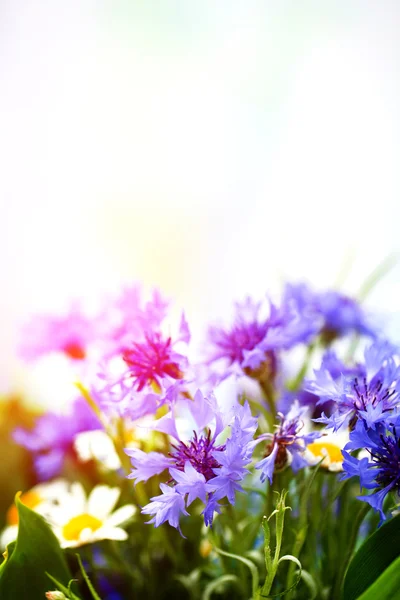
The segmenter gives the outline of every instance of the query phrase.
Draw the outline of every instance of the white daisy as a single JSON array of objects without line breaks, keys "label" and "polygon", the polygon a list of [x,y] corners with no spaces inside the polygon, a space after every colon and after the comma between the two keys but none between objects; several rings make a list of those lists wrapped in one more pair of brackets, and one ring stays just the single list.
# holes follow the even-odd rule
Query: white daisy
[{"label": "white daisy", "polygon": [[73,483],[60,501],[59,506],[52,507],[51,513],[47,517],[63,548],[74,547],[106,539],[119,540],[126,540],[128,535],[119,525],[130,519],[136,513],[136,507],[131,504],[122,507],[113,512],[121,493],[120,488],[111,488],[105,485],[99,485],[95,487],[87,499],[83,486],[79,483]]},{"label": "white daisy", "polygon": [[338,472],[343,470],[342,466],[343,456],[341,451],[349,440],[349,436],[347,432],[343,432],[339,433],[330,433],[318,439],[307,446],[304,456],[310,465],[316,465],[323,457],[324,459],[321,464],[321,467],[333,472]]}]

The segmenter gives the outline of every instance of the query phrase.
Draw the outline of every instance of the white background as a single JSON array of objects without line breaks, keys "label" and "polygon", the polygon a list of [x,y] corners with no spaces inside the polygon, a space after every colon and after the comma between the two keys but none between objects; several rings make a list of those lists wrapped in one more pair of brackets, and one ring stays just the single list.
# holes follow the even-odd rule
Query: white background
[{"label": "white background", "polygon": [[[2,0],[0,7],[0,255],[1,280],[0,347],[0,391],[26,387],[34,400],[45,400],[47,392],[18,366],[13,354],[19,322],[34,311],[61,310],[72,296],[89,296],[131,280],[157,285],[187,309],[188,316],[199,330],[206,319],[227,313],[233,299],[278,289],[283,279],[308,279],[320,288],[334,284],[345,264],[350,267],[343,289],[355,294],[364,278],[384,257],[399,250],[400,64],[400,4],[394,0],[366,1],[169,1]],[[396,312],[400,295],[400,268],[394,268],[370,299],[381,310]]]}]

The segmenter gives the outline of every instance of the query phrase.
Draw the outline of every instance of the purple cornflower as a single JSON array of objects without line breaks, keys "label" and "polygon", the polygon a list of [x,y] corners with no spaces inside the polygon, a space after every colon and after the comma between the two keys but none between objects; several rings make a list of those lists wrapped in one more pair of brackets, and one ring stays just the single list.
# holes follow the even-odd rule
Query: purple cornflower
[{"label": "purple cornflower", "polygon": [[131,378],[137,391],[142,391],[144,387],[151,387],[159,392],[161,389],[161,383],[163,379],[168,378],[175,380],[183,378],[183,373],[182,366],[186,366],[187,358],[173,351],[171,337],[164,338],[158,333],[145,334],[145,341],[141,343],[132,343],[130,347],[123,352],[123,359],[129,369],[129,378]]},{"label": "purple cornflower", "polygon": [[[370,490],[374,490],[373,494],[366,496],[358,496],[359,499],[370,504],[375,511],[379,512],[382,521],[386,519],[383,506],[387,494],[391,491],[396,492],[400,497],[400,415],[393,415],[388,417],[386,421],[379,422],[374,429],[369,428],[364,420],[359,420],[350,435],[350,440],[343,451],[344,460],[343,465],[344,473],[341,479],[345,479],[355,476],[360,478],[360,487]],[[359,459],[349,454],[347,450],[358,450],[362,448],[366,449],[370,456]]]},{"label": "purple cornflower", "polygon": [[320,324],[319,328],[323,339],[328,343],[334,339],[352,333],[356,333],[374,338],[378,335],[377,328],[372,322],[371,318],[358,302],[345,294],[332,290],[320,292],[314,291],[306,282],[296,284],[286,284],[284,297],[287,302],[294,302],[299,313],[303,317],[313,319]]},{"label": "purple cornflower", "polygon": [[[233,373],[242,374],[243,370],[247,375],[257,378],[266,378],[274,377],[277,369],[277,350],[290,348],[298,343],[307,341],[314,332],[314,325],[305,319],[300,320],[297,314],[289,304],[284,304],[279,308],[270,302],[268,311],[264,302],[254,302],[249,296],[244,302],[235,304],[235,317],[232,325],[228,328],[213,326],[209,328],[209,340],[214,349],[207,361],[208,365],[217,363],[223,365],[224,371],[218,378],[223,379]],[[267,317],[264,312],[269,312]]]},{"label": "purple cornflower", "polygon": [[74,402],[67,414],[53,413],[47,413],[37,419],[35,426],[32,430],[17,428],[13,435],[15,441],[33,453],[35,469],[39,480],[45,481],[59,474],[62,470],[65,461],[68,456],[75,457],[74,446],[74,440],[76,435],[81,432],[102,429],[102,425],[84,398],[79,397]]},{"label": "purple cornflower", "polygon": [[[144,481],[168,468],[170,476],[169,485],[161,485],[162,494],[151,499],[150,503],[142,509],[142,513],[153,515],[151,522],[157,526],[167,521],[172,525],[179,528],[179,513],[187,514],[186,509],[194,500],[199,499],[204,505],[203,515],[206,525],[211,525],[214,512],[220,512],[221,508],[219,501],[226,497],[232,505],[235,501],[235,493],[242,490],[240,482],[248,472],[246,467],[251,461],[253,444],[251,443],[257,427],[257,419],[253,417],[247,403],[243,406],[237,404],[230,410],[224,413],[220,410],[213,394],[205,397],[197,390],[194,401],[188,403],[195,425],[192,439],[186,440],[180,439],[172,414],[168,414],[155,423],[152,428],[170,434],[176,441],[171,447],[171,451],[168,457],[156,452],[146,455],[135,450],[125,450],[131,458],[133,470],[129,477],[137,481]],[[232,432],[224,443],[218,443],[218,437],[228,424]]]},{"label": "purple cornflower", "polygon": [[255,442],[255,445],[262,441],[269,440],[266,449],[266,456],[254,466],[262,471],[260,478],[263,483],[267,478],[272,485],[274,471],[281,470],[289,463],[294,472],[296,472],[309,464],[303,456],[306,446],[322,435],[322,432],[313,432],[300,434],[304,427],[304,423],[303,419],[309,407],[300,407],[296,400],[285,417],[282,413],[278,413],[280,424],[276,426],[276,431],[273,435],[268,433],[260,436]]},{"label": "purple cornflower", "polygon": [[343,373],[338,381],[323,364],[321,369],[314,372],[315,380],[307,382],[306,389],[320,396],[319,405],[328,401],[334,401],[334,406],[330,416],[323,414],[317,421],[336,431],[346,424],[353,428],[358,418],[363,418],[369,427],[374,427],[376,423],[384,420],[389,412],[399,404],[399,390],[400,370],[397,364],[396,350],[387,342],[376,342],[371,346],[365,349],[364,356],[364,364],[356,367],[356,376],[348,371]]}]

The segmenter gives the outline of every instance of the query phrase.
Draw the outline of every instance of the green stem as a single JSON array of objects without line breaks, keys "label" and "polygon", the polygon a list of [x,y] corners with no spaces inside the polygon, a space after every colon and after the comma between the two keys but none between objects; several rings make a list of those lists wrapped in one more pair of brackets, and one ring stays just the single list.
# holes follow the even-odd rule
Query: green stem
[{"label": "green stem", "polygon": [[[283,534],[285,514],[286,510],[290,508],[284,505],[287,492],[283,490],[280,495],[276,507],[275,515],[276,523],[276,528],[275,532],[276,542],[275,550],[273,559],[271,561],[270,552],[270,540],[269,527],[266,519],[265,524],[267,528],[268,534],[268,539],[266,536],[265,549],[265,554],[267,573],[265,581],[260,593],[262,597],[267,597],[270,593],[278,568]],[[264,526],[264,533],[266,530]]]}]

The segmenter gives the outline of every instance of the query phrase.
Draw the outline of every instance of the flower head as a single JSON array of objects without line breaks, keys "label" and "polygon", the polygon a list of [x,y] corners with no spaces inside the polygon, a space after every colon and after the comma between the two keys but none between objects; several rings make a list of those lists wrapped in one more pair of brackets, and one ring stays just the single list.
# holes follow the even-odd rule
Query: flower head
[{"label": "flower head", "polygon": [[54,352],[62,353],[71,360],[78,361],[86,358],[89,345],[96,340],[98,334],[95,321],[87,316],[75,302],[66,314],[61,316],[39,315],[34,318],[23,328],[20,349],[21,356],[27,360],[33,360]]},{"label": "flower head", "polygon": [[323,436],[307,445],[305,450],[304,457],[310,465],[315,465],[321,462],[321,468],[333,472],[343,471],[342,462],[343,464],[343,459],[342,450],[348,441],[348,433],[346,432],[339,433],[323,434]]},{"label": "flower head", "polygon": [[304,422],[303,418],[307,411],[307,407],[300,407],[297,401],[295,401],[286,416],[278,412],[280,423],[276,427],[276,432],[273,434],[264,434],[255,441],[258,443],[264,440],[268,440],[265,457],[255,465],[255,468],[261,470],[261,481],[264,482],[267,478],[272,485],[273,475],[276,470],[281,470],[289,463],[295,472],[309,464],[305,458],[304,453],[306,446],[322,435],[320,432],[301,433],[304,427]]},{"label": "flower head", "polygon": [[[153,425],[154,429],[163,431],[175,438],[168,457],[156,452],[146,454],[135,449],[125,451],[130,457],[134,468],[130,477],[138,481],[146,480],[168,468],[170,476],[169,485],[165,484],[161,486],[162,494],[152,499],[151,503],[144,507],[143,513],[153,515],[151,522],[157,526],[166,521],[178,528],[180,514],[187,514],[186,509],[194,500],[199,499],[205,506],[203,513],[206,525],[211,525],[214,512],[220,512],[219,501],[226,497],[232,505],[235,501],[235,493],[242,490],[240,483],[247,473],[246,466],[251,462],[252,452],[252,441],[257,425],[257,420],[252,416],[248,405],[236,405],[225,413],[220,410],[213,395],[206,397],[198,390],[193,402],[188,402],[194,424],[193,436],[189,440],[180,438],[172,415],[167,415]],[[230,435],[224,443],[219,443],[217,438],[228,424],[230,428]]]},{"label": "flower head", "polygon": [[353,427],[359,418],[365,419],[369,427],[374,427],[376,423],[384,420],[389,412],[399,404],[399,385],[400,373],[397,364],[396,350],[385,342],[376,342],[371,346],[365,349],[365,365],[358,365],[353,371],[344,369],[339,380],[335,379],[324,363],[320,370],[315,371],[315,377],[313,381],[308,381],[306,389],[320,396],[319,403],[334,402],[330,417],[324,414],[319,418],[314,420],[322,423],[336,431],[346,424]]},{"label": "flower head", "polygon": [[[393,490],[400,496],[400,420],[398,415],[388,417],[386,421],[379,422],[374,429],[368,427],[365,421],[359,420],[350,435],[350,440],[343,452],[344,457],[343,466],[344,472],[343,479],[358,476],[360,481],[360,486],[365,489],[374,490],[373,494],[366,496],[358,496],[361,500],[371,505],[380,515],[382,522],[386,518],[383,508],[383,504],[388,493]],[[358,450],[362,448],[367,449],[369,457],[358,458],[349,454],[347,450]]]},{"label": "flower head", "polygon": [[313,325],[305,319],[301,321],[291,305],[284,303],[279,308],[269,302],[269,315],[265,317],[266,307],[263,302],[254,302],[251,298],[247,298],[243,303],[235,303],[235,317],[232,325],[228,328],[213,326],[209,328],[209,340],[214,349],[206,364],[222,363],[227,367],[220,379],[226,377],[230,374],[244,372],[248,375],[258,378],[263,377],[273,377],[277,369],[277,350],[290,348],[296,344],[308,340],[314,329]]},{"label": "flower head", "polygon": [[171,338],[163,338],[159,332],[145,335],[145,341],[140,343],[134,343],[123,352],[123,359],[129,369],[129,376],[132,380],[136,389],[140,392],[146,386],[155,389],[157,391],[161,390],[162,383],[165,378],[176,380],[183,378],[182,366],[187,362],[186,358],[173,350]]},{"label": "flower head", "polygon": [[319,329],[326,342],[353,332],[375,338],[378,332],[370,317],[357,301],[346,295],[333,290],[319,292],[315,291],[305,283],[286,284],[284,295],[287,301],[293,302],[296,306],[298,311],[303,318],[311,318],[320,323]]},{"label": "flower head", "polygon": [[100,407],[106,412],[116,413],[120,415],[135,420],[150,414],[155,414],[157,408],[165,404],[173,405],[180,395],[185,394],[187,389],[187,378],[189,366],[187,356],[183,354],[190,339],[189,329],[183,314],[175,336],[167,335],[161,330],[153,330],[141,331],[137,340],[125,341],[124,347],[116,354],[107,358],[99,365],[98,376],[98,383],[92,389],[92,393]]},{"label": "flower head", "polygon": [[111,488],[105,485],[97,485],[87,498],[81,483],[73,483],[59,498],[59,504],[51,509],[47,517],[63,548],[74,547],[106,539],[117,540],[127,540],[127,533],[119,526],[134,515],[136,510],[134,505],[125,505],[115,511],[113,511],[119,499],[121,492],[119,488]]}]

